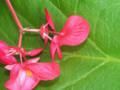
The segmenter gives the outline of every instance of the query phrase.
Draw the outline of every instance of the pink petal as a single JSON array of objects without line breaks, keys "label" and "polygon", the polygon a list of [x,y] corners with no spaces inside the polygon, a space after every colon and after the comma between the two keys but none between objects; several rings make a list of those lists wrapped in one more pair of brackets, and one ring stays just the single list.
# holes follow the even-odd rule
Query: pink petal
[{"label": "pink petal", "polygon": [[45,13],[47,22],[54,31],[55,31],[55,29],[54,24],[50,15],[46,7],[45,9]]},{"label": "pink petal", "polygon": [[12,56],[7,56],[3,57],[3,63],[6,64],[13,64],[17,63],[17,60]]},{"label": "pink petal", "polygon": [[54,70],[54,72],[57,78],[58,77],[60,76],[60,65],[58,63],[54,62],[52,62],[51,65]]},{"label": "pink petal", "polygon": [[[26,90],[21,88],[25,87],[24,86],[26,78],[26,72],[24,70],[20,69],[18,69],[18,72],[16,78],[12,79],[14,78],[9,78],[11,79],[7,82],[6,83],[5,85],[7,89],[8,88],[10,90],[14,90],[12,89],[17,90]],[[29,83],[28,82],[28,84],[29,84]]]},{"label": "pink petal", "polygon": [[57,51],[59,59],[62,59],[62,53],[60,48],[58,44],[56,47],[57,47]]},{"label": "pink petal", "polygon": [[26,53],[26,55],[31,56],[35,56],[41,53],[44,49],[42,48],[38,48],[36,49],[35,49]]},{"label": "pink petal", "polygon": [[21,90],[18,84],[17,82],[16,84],[16,82],[12,80],[8,80],[5,84],[5,87],[9,90]]},{"label": "pink petal", "polygon": [[18,64],[14,65],[14,66],[11,71],[10,75],[10,79],[5,83],[5,87],[9,89],[10,90],[20,90],[20,87],[18,83],[17,82],[17,78],[19,74],[19,70],[21,69],[19,65]]},{"label": "pink petal", "polygon": [[7,44],[3,41],[0,40],[0,50],[4,50],[3,51],[8,49],[8,48]]},{"label": "pink petal", "polygon": [[17,79],[18,82],[16,82],[20,84],[18,85],[21,86],[21,87],[25,85],[24,84],[26,79],[26,71],[22,69],[20,69],[19,72]]},{"label": "pink petal", "polygon": [[14,64],[14,66],[11,71],[10,74],[10,79],[14,80],[14,78],[15,80],[18,75],[19,73],[20,68],[21,70],[21,66],[18,64]]},{"label": "pink petal", "polygon": [[46,80],[44,81],[48,80],[52,80],[56,78],[60,75],[60,69],[59,64],[55,63],[39,63],[35,64],[31,64],[26,67],[29,68],[34,74],[39,76],[40,80]]},{"label": "pink petal", "polygon": [[[40,80],[38,77],[35,77],[35,75],[28,69],[28,70],[25,69],[24,70],[20,70],[17,80],[18,79],[18,81],[21,88],[21,90],[33,90],[34,87],[39,83]],[[31,72],[31,75],[27,75],[27,71],[28,73]],[[29,71],[29,72],[28,71]]]},{"label": "pink petal", "polygon": [[52,60],[54,60],[56,51],[57,51],[59,59],[62,59],[62,53],[60,49],[59,42],[56,35],[55,37],[54,35],[54,37],[50,45],[50,53]]},{"label": "pink petal", "polygon": [[9,64],[13,64],[17,63],[17,61],[14,57],[14,56],[9,55],[8,57],[7,54],[4,52],[0,50],[0,63],[7,64],[5,65]]},{"label": "pink petal", "polygon": [[6,65],[5,68],[6,69],[10,71],[14,68],[16,64],[11,64],[13,65]]},{"label": "pink petal", "polygon": [[33,58],[24,62],[24,64],[26,64],[37,63],[40,59],[38,56],[37,58]]},{"label": "pink petal", "polygon": [[17,63],[17,60],[13,57],[15,56],[9,55],[8,56],[9,49],[10,49],[5,42],[1,41],[0,42],[0,63],[7,64],[12,64]]},{"label": "pink petal", "polygon": [[54,40],[53,40],[50,45],[50,55],[53,61],[54,61],[55,58],[55,54],[57,49],[55,42],[54,44]]},{"label": "pink petal", "polygon": [[25,82],[22,88],[22,90],[33,90],[39,82],[40,80],[35,77],[31,76],[33,77],[29,77],[27,76],[25,80]]},{"label": "pink petal", "polygon": [[84,42],[88,36],[90,27],[88,22],[83,18],[80,16],[70,16],[67,20],[65,26],[64,24],[64,28],[61,30],[60,34],[62,34],[58,36],[59,42],[60,40],[59,44],[62,45],[67,45],[71,46],[78,45]]}]

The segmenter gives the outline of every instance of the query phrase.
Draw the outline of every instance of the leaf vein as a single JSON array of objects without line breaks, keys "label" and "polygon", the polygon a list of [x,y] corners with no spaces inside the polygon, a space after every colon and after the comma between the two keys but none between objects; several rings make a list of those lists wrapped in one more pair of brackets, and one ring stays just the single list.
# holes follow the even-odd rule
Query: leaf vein
[{"label": "leaf vein", "polygon": [[100,64],[96,66],[89,71],[83,75],[82,74],[81,78],[79,78],[74,81],[72,81],[66,84],[63,85],[65,86],[60,87],[59,90],[62,90],[70,86],[72,86],[76,84],[78,82],[82,80],[87,78],[89,76],[100,68],[104,66],[104,65],[108,63],[106,60],[105,62],[103,62]]}]

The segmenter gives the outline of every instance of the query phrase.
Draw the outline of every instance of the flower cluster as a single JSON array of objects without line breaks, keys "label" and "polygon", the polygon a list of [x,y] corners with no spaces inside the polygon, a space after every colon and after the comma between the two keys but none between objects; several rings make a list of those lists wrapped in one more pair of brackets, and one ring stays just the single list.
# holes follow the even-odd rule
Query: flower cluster
[{"label": "flower cluster", "polygon": [[[59,59],[62,59],[62,52],[60,48],[63,46],[74,46],[79,45],[85,41],[88,36],[90,27],[89,28],[89,24],[83,17],[79,16],[69,16],[64,26],[60,32],[57,32],[55,28],[54,23],[52,20],[51,16],[48,11],[49,10],[45,9],[46,23],[38,28],[39,29],[23,28],[23,27],[18,18],[15,11],[10,2],[10,0],[6,0],[6,2],[17,25],[19,29],[19,35],[18,46],[11,46],[7,45],[4,41],[0,41],[0,62],[1,64],[5,64],[5,69],[10,71],[10,79],[5,83],[5,87],[9,90],[32,90],[37,86],[40,81],[54,80],[56,78],[60,76],[60,67],[58,63],[57,63],[55,59],[55,55],[57,52]],[[22,48],[22,41],[23,33],[25,33],[26,32],[34,32],[39,33],[41,37],[44,41],[44,46],[42,49],[41,47],[30,51],[25,50],[25,48]],[[39,54],[42,52],[43,52],[47,45],[48,41],[50,41],[50,51],[51,61],[49,62],[38,62],[40,58],[36,56]],[[20,56],[19,57],[20,62],[17,60],[16,56]],[[32,59],[27,59],[27,57],[31,58]]]}]

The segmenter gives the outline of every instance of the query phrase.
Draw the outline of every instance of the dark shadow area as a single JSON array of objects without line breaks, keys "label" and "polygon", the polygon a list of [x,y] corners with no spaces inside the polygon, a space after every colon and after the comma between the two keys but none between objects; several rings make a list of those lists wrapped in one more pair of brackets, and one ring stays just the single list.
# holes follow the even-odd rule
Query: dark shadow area
[{"label": "dark shadow area", "polygon": [[6,75],[9,75],[8,69],[7,71],[4,67],[6,66],[2,64],[0,64],[0,69],[5,70],[2,72]]}]

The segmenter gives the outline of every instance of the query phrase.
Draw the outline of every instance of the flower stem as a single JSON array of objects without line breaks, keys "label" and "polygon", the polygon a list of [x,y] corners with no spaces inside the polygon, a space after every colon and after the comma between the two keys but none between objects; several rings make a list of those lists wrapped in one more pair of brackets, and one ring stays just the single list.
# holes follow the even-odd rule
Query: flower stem
[{"label": "flower stem", "polygon": [[12,6],[11,2],[9,1],[11,0],[6,0],[7,5],[13,17],[13,18],[15,21],[19,29],[19,30],[23,30],[22,24],[21,24],[19,20],[13,7]]},{"label": "flower stem", "polygon": [[[13,17],[13,18],[19,29],[19,35],[18,46],[20,49],[22,45],[23,31],[23,27],[17,16],[15,11],[14,8],[13,8],[11,3],[10,0],[6,0],[6,3]],[[22,64],[22,54],[20,54],[20,60]]]},{"label": "flower stem", "polygon": [[20,49],[22,47],[22,43],[23,33],[21,30],[19,34],[18,46]]},{"label": "flower stem", "polygon": [[17,25],[19,29],[20,33],[19,34],[18,47],[21,48],[23,35],[23,27],[17,16],[15,11],[14,8],[13,8],[11,3],[10,0],[6,0],[7,5],[13,17],[13,18]]},{"label": "flower stem", "polygon": [[24,28],[24,32],[32,32],[39,33],[40,31],[40,29],[34,29]]}]

